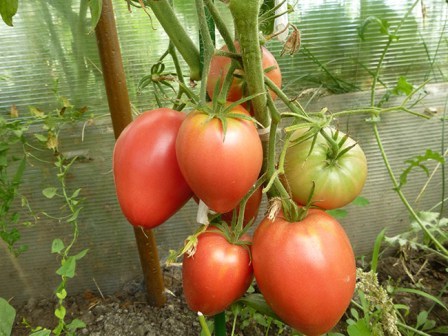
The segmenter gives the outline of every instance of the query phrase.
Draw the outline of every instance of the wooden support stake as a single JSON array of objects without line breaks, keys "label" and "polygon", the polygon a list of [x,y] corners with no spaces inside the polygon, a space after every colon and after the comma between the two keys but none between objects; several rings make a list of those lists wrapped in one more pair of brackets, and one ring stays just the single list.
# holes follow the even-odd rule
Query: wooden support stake
[{"label": "wooden support stake", "polygon": [[[117,138],[126,126],[132,121],[131,108],[121,56],[112,4],[111,0],[103,0],[101,16],[95,30],[105,84],[114,132],[115,138]],[[153,232],[149,229],[134,227],[134,233],[138,249],[146,287],[149,304],[155,306],[162,306],[166,300],[164,293],[164,285],[156,243]]]}]

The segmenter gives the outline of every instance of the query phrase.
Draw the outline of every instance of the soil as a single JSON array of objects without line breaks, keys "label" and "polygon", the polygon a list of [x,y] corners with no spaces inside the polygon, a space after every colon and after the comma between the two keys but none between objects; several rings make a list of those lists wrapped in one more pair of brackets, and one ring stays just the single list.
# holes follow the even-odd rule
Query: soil
[{"label": "soil", "polygon": [[[148,336],[179,336],[200,335],[200,325],[196,314],[188,309],[182,294],[181,270],[178,266],[163,269],[166,288],[171,292],[167,296],[167,303],[161,308],[150,307],[147,303],[142,279],[135,279],[125,284],[115,295],[104,297],[95,292],[86,292],[80,295],[66,298],[66,303],[68,314],[67,320],[78,318],[85,322],[86,328],[80,329],[77,334],[96,336],[104,335],[113,336],[123,335]],[[434,256],[424,256],[411,251],[400,251],[395,255],[381,258],[378,267],[378,277],[383,286],[390,284],[401,287],[419,289],[439,298],[448,307],[448,290],[447,263]],[[30,325],[51,328],[55,326],[56,320],[53,313],[56,302],[51,299],[40,299],[32,298],[18,309],[16,321],[12,336],[30,335],[30,331],[21,321],[25,318]],[[430,311],[429,318],[437,322],[437,326],[448,326],[448,313],[432,301],[419,295],[408,293],[398,293],[393,296],[395,303],[401,303],[410,307],[410,314],[406,317],[408,325],[415,325],[416,317],[419,312],[423,310]],[[240,327],[244,325],[244,329],[238,330],[234,335],[253,336],[260,335],[292,335],[293,331],[288,328],[282,330],[277,326],[272,326],[266,334],[266,328],[259,322],[246,318],[245,322],[239,324]],[[341,332],[347,328],[342,321],[334,330]],[[231,325],[229,321],[227,330],[231,331]]]}]

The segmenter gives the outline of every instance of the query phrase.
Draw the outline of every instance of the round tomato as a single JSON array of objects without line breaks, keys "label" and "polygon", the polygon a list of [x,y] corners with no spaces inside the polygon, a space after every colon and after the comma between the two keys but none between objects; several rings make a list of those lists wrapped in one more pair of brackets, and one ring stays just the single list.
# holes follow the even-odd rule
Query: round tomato
[{"label": "round tomato", "polygon": [[[176,151],[180,169],[187,182],[193,191],[208,207],[216,212],[221,213],[230,211],[237,206],[240,201],[257,180],[262,165],[263,155],[261,142],[254,123],[250,121],[234,117],[225,117],[226,131],[223,127],[223,121],[216,117],[211,116],[205,112],[198,110],[190,113],[180,127],[176,142]],[[248,115],[247,111],[240,106],[236,106],[230,113]]]},{"label": "round tomato", "polygon": [[[207,82],[207,92],[210,98],[212,99],[216,84],[221,87],[229,69],[232,60],[228,57],[216,55],[212,57],[209,74]],[[282,83],[282,78],[279,66],[275,58],[264,46],[261,47],[262,57],[263,69],[271,69],[266,72],[266,76],[270,79],[280,88]],[[237,69],[228,93],[227,100],[230,101],[237,101],[243,97],[248,95],[244,78],[244,71],[240,69]],[[240,46],[237,40],[235,42],[235,46],[238,53],[240,50]],[[276,99],[276,93],[269,91],[272,98]],[[228,51],[227,46],[223,46],[220,50]]]},{"label": "round tomato", "polygon": [[[318,134],[313,148],[310,153],[313,138],[296,144],[293,142],[305,133],[304,129],[299,129],[292,134],[290,145],[287,149],[285,159],[285,177],[288,190],[290,190],[293,198],[298,204],[305,205],[310,195],[314,181],[315,187],[312,199],[313,204],[324,209],[331,209],[343,207],[355,199],[361,192],[367,178],[367,160],[360,146],[348,136],[340,148],[339,152],[354,146],[342,155],[335,155],[334,151],[322,134]],[[347,135],[338,131],[336,143],[340,142]],[[327,127],[325,131],[330,137],[335,131]]]},{"label": "round tomato", "polygon": [[165,108],[160,108],[155,110],[144,112],[126,127],[120,135],[115,144],[113,155],[113,171],[117,196],[122,212],[132,225],[152,228],[163,223],[183,206],[192,197],[192,192],[185,180],[179,168],[175,151],[175,142],[178,131],[186,115],[180,112]]},{"label": "round tomato", "polygon": [[[259,209],[261,202],[263,194],[262,193],[262,187],[259,187],[252,195],[247,201],[244,213],[243,225],[248,224],[251,220],[255,220],[258,214]],[[228,223],[231,223],[233,214],[233,211],[221,214],[221,218]],[[238,214],[239,212],[239,205],[235,213]]]},{"label": "round tomato", "polygon": [[252,256],[255,278],[261,292],[275,313],[286,323],[308,336],[320,335],[330,330],[339,321],[349,304],[354,293],[356,276],[356,268],[354,254],[348,238],[339,223],[333,218],[322,210],[311,209],[302,221],[290,223],[280,214],[272,221],[267,217],[260,223],[254,234],[252,249]]},{"label": "round tomato", "polygon": [[[215,315],[223,311],[246,292],[253,279],[253,270],[249,253],[249,246],[245,247],[229,243],[223,235],[217,232],[212,228],[199,235],[196,251],[193,256],[184,255],[182,271],[183,279],[183,289],[186,301],[190,309],[197,312],[199,311],[206,315]],[[250,237],[246,235],[242,237],[243,240],[250,241]]]}]

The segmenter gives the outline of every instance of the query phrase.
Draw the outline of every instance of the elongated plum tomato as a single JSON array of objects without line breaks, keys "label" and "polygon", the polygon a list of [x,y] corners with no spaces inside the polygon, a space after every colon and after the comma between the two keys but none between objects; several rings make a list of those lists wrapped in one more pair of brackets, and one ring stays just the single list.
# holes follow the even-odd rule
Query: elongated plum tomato
[{"label": "elongated plum tomato", "polygon": [[[230,57],[214,55],[212,58],[211,62],[209,75],[207,83],[207,92],[211,99],[213,97],[215,86],[219,84],[221,88],[231,63]],[[280,88],[282,84],[282,78],[280,68],[274,56],[263,46],[261,47],[262,57],[262,64],[263,68],[266,72],[266,76],[270,79]],[[246,89],[246,84],[244,78],[244,71],[240,69],[237,69],[226,99],[233,102],[237,101],[243,97],[249,95]],[[238,53],[240,50],[240,46],[238,41],[235,41],[235,47]],[[276,99],[276,94],[270,90],[269,92],[272,98]],[[220,49],[223,51],[228,51],[226,44]]]},{"label": "elongated plum tomato", "polygon": [[255,278],[261,292],[272,309],[284,322],[308,336],[316,336],[326,333],[334,327],[344,313],[350,302],[354,292],[356,276],[356,268],[354,254],[349,240],[340,224],[323,210],[311,209],[302,221],[290,223],[280,214],[272,221],[267,217],[260,223],[254,233],[252,249],[252,256]]},{"label": "elongated plum tomato", "polygon": [[[285,175],[287,186],[292,194],[293,199],[299,204],[304,205],[309,198],[314,181],[315,187],[312,199],[313,204],[327,210],[343,207],[355,199],[361,192],[367,178],[367,161],[364,153],[359,145],[352,139],[342,132],[338,131],[336,142],[340,142],[343,138],[347,137],[339,151],[351,148],[340,156],[335,157],[333,148],[319,132],[313,148],[311,152],[312,138],[299,143],[294,142],[305,133],[305,129],[299,129],[291,135],[291,144],[287,149],[285,159]],[[336,131],[327,127],[325,131],[330,137]]]},{"label": "elongated plum tomato", "polygon": [[[251,121],[226,115],[226,130],[224,131],[223,122],[216,117],[212,117],[204,111],[197,110],[190,113],[180,127],[176,142],[176,153],[180,169],[188,184],[196,195],[211,209],[219,213],[228,212],[235,208],[256,181],[260,172],[263,158],[262,145],[254,123]],[[236,106],[230,113],[248,115],[247,111],[240,106]]]},{"label": "elongated plum tomato", "polygon": [[123,130],[116,142],[113,155],[113,171],[117,196],[122,212],[132,225],[148,228],[156,227],[164,222],[181,208],[192,196],[192,192],[182,175],[178,166],[175,150],[175,142],[179,128],[186,115],[180,112],[165,108],[161,108],[144,112]]},{"label": "elongated plum tomato", "polygon": [[[186,301],[190,309],[197,312],[199,311],[206,315],[214,315],[223,311],[246,292],[253,279],[253,270],[249,254],[249,246],[245,247],[229,243],[221,233],[213,232],[213,228],[199,235],[197,248],[193,256],[184,255],[182,273],[183,271],[183,288]],[[241,240],[250,241],[250,236],[244,235]]]}]

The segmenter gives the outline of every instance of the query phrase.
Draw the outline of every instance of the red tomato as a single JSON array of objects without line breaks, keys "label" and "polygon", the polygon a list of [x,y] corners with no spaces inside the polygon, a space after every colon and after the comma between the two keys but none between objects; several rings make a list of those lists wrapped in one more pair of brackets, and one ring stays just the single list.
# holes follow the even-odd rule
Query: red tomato
[{"label": "red tomato", "polygon": [[[292,198],[299,204],[305,205],[311,193],[313,182],[315,183],[315,188],[312,200],[314,205],[318,206],[324,209],[332,209],[342,207],[354,200],[361,192],[366,180],[367,174],[367,160],[360,146],[352,139],[349,137],[341,147],[342,150],[354,145],[349,151],[334,159],[331,147],[322,135],[319,133],[315,144],[311,153],[312,138],[297,144],[293,144],[288,147],[285,158],[285,176],[288,189],[291,190]],[[292,141],[304,134],[305,129],[298,129],[291,137]],[[339,132],[336,142],[341,141],[346,134]],[[330,136],[334,130],[328,128],[324,131]]]},{"label": "red tomato", "polygon": [[[243,119],[225,116],[227,127],[225,135],[224,133],[222,121],[215,117],[211,117],[205,112],[199,110],[190,113],[180,127],[176,143],[176,151],[180,169],[187,182],[195,194],[211,209],[219,213],[232,211],[257,180],[262,165],[263,155],[261,142],[254,123]],[[230,112],[236,114],[249,114],[243,107],[237,106]]]},{"label": "red tomato", "polygon": [[175,142],[179,128],[186,115],[180,112],[165,108],[160,108],[155,110],[144,112],[125,128],[116,142],[113,154],[113,170],[117,197],[123,213],[132,225],[152,228],[163,223],[183,206],[193,194],[179,170],[175,150]]},{"label": "red tomato", "polygon": [[[207,82],[207,92],[210,98],[213,98],[215,87],[219,82],[221,87],[229,68],[232,60],[228,57],[216,55],[212,57],[209,75]],[[261,47],[262,57],[263,69],[274,68],[266,73],[267,77],[270,79],[280,88],[282,83],[282,78],[279,66],[275,58],[265,47]],[[246,91],[246,84],[244,78],[244,71],[238,68],[234,73],[239,77],[234,77],[226,99],[229,101],[237,101],[243,97],[248,95]],[[235,42],[235,46],[238,53],[240,50],[240,46],[237,40]],[[269,91],[272,98],[277,98],[273,91]],[[220,50],[228,51],[227,46],[223,46]]]},{"label": "red tomato", "polygon": [[[200,234],[198,240],[197,249],[194,255],[190,257],[184,254],[182,271],[183,273],[183,288],[186,301],[190,309],[197,312],[199,311],[206,315],[215,315],[223,311],[246,292],[253,279],[253,270],[249,254],[249,247],[245,247],[229,243],[223,235],[209,229],[204,233]],[[250,237],[246,235],[242,239],[250,242]]]},{"label": "red tomato", "polygon": [[332,329],[343,315],[351,300],[355,289],[356,269],[354,254],[350,242],[343,229],[337,221],[322,210],[311,209],[303,221],[290,223],[280,214],[272,221],[266,217],[258,226],[254,234],[252,249],[252,256],[255,278],[260,290],[267,302],[278,316],[286,323],[308,336],[322,335]]},{"label": "red tomato", "polygon": [[[259,187],[252,195],[248,200],[246,204],[243,223],[244,225],[248,224],[251,220],[255,220],[258,214],[259,209],[261,202],[263,194],[262,193],[262,187]],[[231,223],[233,214],[233,210],[222,214],[221,218],[228,223]],[[238,205],[236,213],[239,214],[239,207]]]}]

